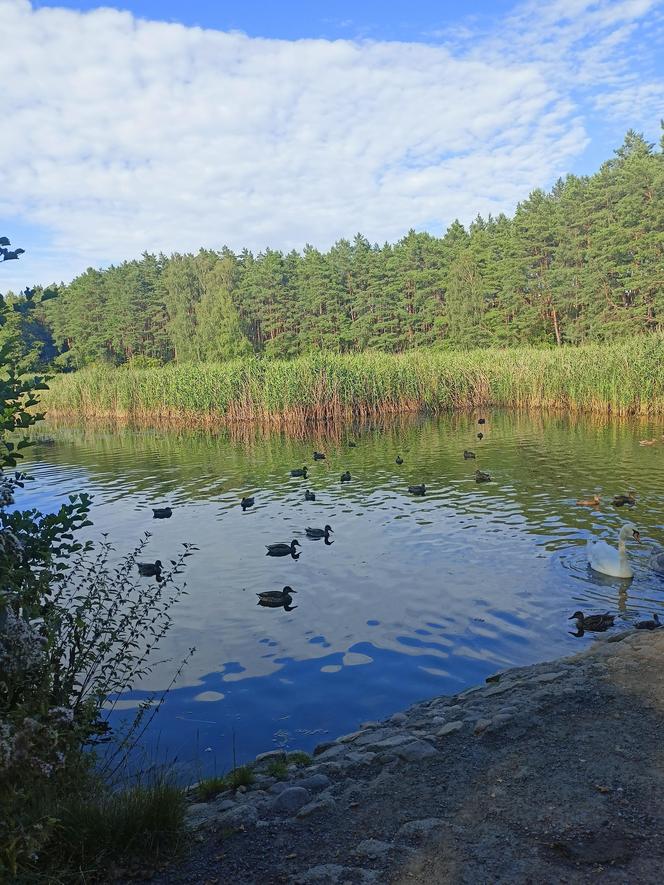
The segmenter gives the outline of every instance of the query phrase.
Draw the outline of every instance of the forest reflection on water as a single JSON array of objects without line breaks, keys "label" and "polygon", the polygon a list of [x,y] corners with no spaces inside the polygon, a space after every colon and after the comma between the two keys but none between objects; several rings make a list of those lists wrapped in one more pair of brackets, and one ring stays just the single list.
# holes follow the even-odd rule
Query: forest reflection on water
[{"label": "forest reflection on water", "polygon": [[[36,481],[28,485],[23,501],[50,511],[72,490],[94,493],[94,537],[106,531],[119,551],[130,549],[145,530],[151,531],[150,558],[167,560],[184,540],[200,548],[186,569],[189,594],[179,602],[161,657],[170,659],[117,705],[126,717],[149,692],[162,690],[191,645],[197,651],[147,733],[146,746],[163,757],[177,757],[183,770],[222,771],[231,764],[234,740],[239,761],[279,745],[304,749],[432,695],[460,691],[500,669],[572,653],[593,638],[571,636],[568,616],[576,610],[618,612],[618,625],[662,608],[664,580],[646,569],[649,542],[663,543],[664,445],[642,448],[637,441],[662,433],[654,424],[540,414],[488,413],[484,440],[476,440],[478,415],[456,414],[433,419],[412,417],[372,426],[305,429],[297,433],[243,430],[239,434],[119,428],[40,427],[55,443],[34,449],[28,467]],[[627,518],[638,525],[647,545],[629,551],[635,563],[635,580],[626,582],[597,575],[587,568],[584,543],[591,534],[613,540]],[[256,592],[294,587],[292,607],[258,607]],[[265,557],[267,543],[299,540],[299,557]],[[634,487],[639,503],[631,510],[611,507],[611,496]],[[305,527],[332,525],[332,543],[306,538]],[[599,509],[575,506],[576,499],[598,493],[604,496]],[[172,519],[152,520],[151,506],[173,506]],[[493,482],[478,485],[472,477],[477,467],[490,472]],[[410,496],[408,485],[426,483],[426,496]],[[308,479],[289,476],[290,469],[307,464]],[[242,510],[239,499],[255,493],[255,506]],[[477,460],[463,460],[463,449],[475,450]],[[316,501],[303,500],[307,487],[316,493]],[[326,452],[325,460],[313,461],[313,450]],[[353,479],[341,484],[339,475],[348,469]]]}]

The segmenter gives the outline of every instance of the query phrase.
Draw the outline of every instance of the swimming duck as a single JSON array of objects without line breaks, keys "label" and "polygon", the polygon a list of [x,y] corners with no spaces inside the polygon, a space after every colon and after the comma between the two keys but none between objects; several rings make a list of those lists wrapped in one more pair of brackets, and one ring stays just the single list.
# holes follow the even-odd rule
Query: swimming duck
[{"label": "swimming duck", "polygon": [[568,619],[575,620],[579,631],[603,632],[613,626],[615,620],[615,616],[607,613],[585,616],[582,611],[577,611]]},{"label": "swimming duck", "polygon": [[316,494],[308,489],[304,491],[306,492],[305,493],[304,497],[306,501],[316,501]]},{"label": "swimming duck", "polygon": [[325,453],[314,451],[313,454],[313,459],[317,461],[320,460],[324,460],[326,457]]},{"label": "swimming duck", "polygon": [[619,507],[626,505],[630,506],[634,506],[636,503],[635,493],[631,490],[625,495],[618,495],[614,496],[612,502],[614,506]]},{"label": "swimming duck", "polygon": [[659,628],[663,626],[660,622],[659,617],[657,613],[654,613],[652,619],[640,621],[635,624],[635,629],[648,630],[653,630]]},{"label": "swimming duck", "polygon": [[478,432],[477,434],[477,438],[478,440],[482,440],[484,438],[484,434],[482,432]]},{"label": "swimming duck", "polygon": [[349,471],[347,471],[341,475],[340,481],[343,482],[347,482],[351,481],[351,475]]},{"label": "swimming duck", "polygon": [[302,477],[306,478],[308,470],[306,466],[298,469],[294,469],[290,471],[291,477]]},{"label": "swimming duck", "polygon": [[294,539],[289,543],[279,543],[268,545],[266,545],[268,556],[283,556],[290,555],[294,557],[298,556],[295,550],[296,547],[300,546],[299,542]]},{"label": "swimming duck", "polygon": [[283,590],[279,591],[266,591],[257,593],[258,599],[258,605],[269,607],[282,607],[289,606],[292,601],[292,594],[297,592],[289,586],[284,586]]},{"label": "swimming duck", "polygon": [[255,502],[255,498],[253,497],[243,497],[240,502],[243,510],[253,506]]},{"label": "swimming duck", "polygon": [[476,457],[475,453],[469,450],[464,450],[463,455],[464,459],[468,460],[469,459],[475,459]]},{"label": "swimming duck", "polygon": [[163,568],[161,560],[157,560],[153,563],[149,562],[137,562],[136,564],[140,575],[147,577],[160,577]]},{"label": "swimming duck", "polygon": [[403,460],[399,454],[395,460],[395,462],[397,465],[401,465],[404,463]]},{"label": "swimming duck", "polygon": [[171,517],[173,512],[171,507],[166,507],[164,508],[152,508],[153,512],[153,518],[158,519],[166,519]]},{"label": "swimming duck", "polygon": [[474,474],[475,480],[478,483],[487,482],[491,481],[491,475],[478,469]]},{"label": "swimming duck", "polygon": [[307,527],[305,530],[308,537],[313,539],[328,538],[330,533],[333,533],[333,530],[330,525],[325,525],[324,529]]},{"label": "swimming duck", "polygon": [[633,539],[640,543],[640,533],[632,523],[627,523],[620,529],[618,551],[603,540],[588,542],[588,561],[593,570],[616,578],[633,578],[633,571],[627,558],[626,543],[627,539]]},{"label": "swimming duck", "polygon": [[480,425],[484,425],[486,423],[486,419],[482,417],[483,418],[479,418],[477,423]]},{"label": "swimming duck", "polygon": [[580,499],[575,502],[579,506],[596,507],[600,506],[601,496],[595,494],[592,498],[588,499]]},{"label": "swimming duck", "polygon": [[418,484],[416,485],[412,485],[407,488],[409,492],[414,495],[419,495],[421,496],[426,494],[426,488],[425,484]]}]

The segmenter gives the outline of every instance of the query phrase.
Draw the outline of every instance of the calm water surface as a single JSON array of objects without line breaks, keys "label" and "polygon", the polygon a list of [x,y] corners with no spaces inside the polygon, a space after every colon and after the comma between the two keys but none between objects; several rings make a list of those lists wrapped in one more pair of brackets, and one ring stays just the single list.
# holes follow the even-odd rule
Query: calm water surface
[{"label": "calm water surface", "polygon": [[[235,743],[238,762],[277,746],[305,749],[432,695],[460,691],[502,668],[534,662],[578,650],[593,637],[573,638],[567,618],[575,609],[616,611],[625,622],[663,607],[664,582],[646,569],[647,547],[632,549],[636,575],[632,582],[603,578],[587,569],[584,544],[592,534],[614,540],[623,521],[634,520],[647,540],[663,544],[664,446],[639,448],[638,439],[663,432],[659,426],[489,412],[483,442],[475,440],[477,416],[450,416],[434,420],[410,420],[383,428],[344,428],[299,438],[276,434],[236,439],[225,433],[47,428],[56,444],[34,450],[28,468],[37,481],[26,490],[29,504],[54,510],[71,490],[93,492],[95,533],[107,532],[119,550],[129,550],[146,528],[152,532],[148,558],[169,560],[183,540],[201,548],[187,563],[188,595],[177,604],[161,664],[140,688],[122,699],[123,717],[152,692],[163,689],[191,645],[197,652],[146,734],[146,748],[161,758],[177,758],[183,776],[228,769]],[[279,589],[287,583],[297,589],[294,611],[257,607],[256,591]],[[265,544],[300,539],[300,559],[265,557]],[[328,523],[334,528],[334,544],[308,540],[303,529]],[[635,488],[639,504],[630,512],[610,506],[611,496]],[[575,506],[576,499],[598,492],[608,496],[598,511]],[[171,520],[153,521],[150,506],[173,506]],[[472,477],[476,466],[491,473],[494,482],[477,485]],[[238,503],[241,495],[256,493],[256,507],[243,513]],[[309,480],[289,478],[289,470],[307,463]],[[408,484],[426,482],[425,498],[408,495]],[[477,451],[477,461],[463,461],[464,447]],[[326,461],[312,462],[313,448],[327,452]],[[316,491],[316,502],[303,501],[305,487]],[[353,482],[340,484],[339,475],[348,468]]]}]

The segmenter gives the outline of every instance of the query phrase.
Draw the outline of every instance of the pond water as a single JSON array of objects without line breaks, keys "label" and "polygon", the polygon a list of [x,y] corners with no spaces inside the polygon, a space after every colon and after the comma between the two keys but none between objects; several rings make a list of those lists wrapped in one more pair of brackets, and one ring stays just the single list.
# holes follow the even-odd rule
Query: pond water
[{"label": "pond water", "polygon": [[[94,493],[94,533],[108,532],[118,550],[129,550],[146,529],[152,532],[148,558],[168,561],[184,540],[200,548],[187,562],[188,594],[177,603],[160,664],[146,682],[124,698],[115,717],[127,716],[140,700],[165,687],[190,645],[197,651],[145,735],[145,749],[159,759],[175,759],[182,777],[228,770],[235,750],[238,763],[276,746],[311,750],[316,743],[356,729],[362,721],[378,719],[432,695],[462,691],[497,670],[571,653],[594,639],[570,636],[568,616],[577,609],[616,612],[623,622],[663,607],[664,582],[645,567],[649,547],[630,545],[636,573],[632,582],[605,578],[588,570],[584,546],[590,535],[614,540],[623,521],[635,521],[647,542],[663,543],[664,445],[642,448],[637,440],[663,432],[653,425],[495,412],[480,429],[475,414],[404,420],[381,427],[345,427],[295,436],[278,433],[233,434],[159,430],[39,428],[56,442],[33,450],[28,469],[34,478],[21,502],[52,511],[72,490]],[[289,584],[297,591],[292,611],[258,607],[255,593]],[[265,544],[296,538],[302,544],[299,559],[266,557]],[[334,529],[332,545],[306,539],[304,527],[329,525]],[[632,488],[638,493],[637,507],[616,509],[609,499]],[[597,492],[606,496],[598,510],[576,506],[575,500]],[[151,506],[173,506],[170,520],[152,520]],[[477,485],[473,476],[476,467],[490,472],[493,482]],[[406,489],[412,483],[426,483],[427,495],[415,498]],[[308,464],[309,479],[290,478],[290,469]],[[256,505],[243,513],[239,497],[256,493]],[[464,447],[477,451],[477,461],[463,460]],[[313,449],[326,452],[325,461],[313,462]],[[304,501],[306,487],[316,492],[316,502]],[[339,482],[344,470],[351,471],[352,482]]]}]

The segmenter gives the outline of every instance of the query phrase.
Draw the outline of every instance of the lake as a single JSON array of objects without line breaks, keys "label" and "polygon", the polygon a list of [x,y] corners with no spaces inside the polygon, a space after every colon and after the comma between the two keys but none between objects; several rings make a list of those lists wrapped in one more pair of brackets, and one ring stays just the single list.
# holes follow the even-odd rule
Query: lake
[{"label": "lake", "polygon": [[[277,746],[304,750],[433,695],[459,692],[498,670],[572,653],[594,638],[570,636],[572,611],[615,611],[622,623],[662,608],[664,581],[646,569],[648,546],[629,545],[636,572],[632,582],[605,578],[588,570],[584,545],[592,534],[614,541],[622,522],[635,521],[646,541],[663,542],[664,446],[640,447],[638,440],[662,433],[655,424],[488,411],[484,427],[477,427],[478,414],[405,419],[380,426],[334,428],[291,435],[275,432],[199,432],[40,426],[55,442],[32,450],[26,467],[34,479],[18,503],[52,511],[73,490],[93,493],[94,538],[107,531],[119,551],[129,550],[145,530],[153,532],[147,558],[169,560],[184,540],[200,548],[187,562],[188,592],[174,608],[174,626],[162,646],[161,663],[145,683],[123,698],[115,717],[130,715],[140,699],[164,688],[189,647],[197,650],[145,735],[145,750],[153,758],[174,760],[182,780],[229,769],[235,752],[238,763]],[[258,607],[255,593],[288,585],[297,590],[292,611]],[[301,545],[299,559],[266,557],[265,545],[297,538]],[[305,527],[329,524],[334,531],[332,544],[306,539]],[[612,507],[611,496],[635,488],[639,501],[634,509]],[[576,506],[575,500],[597,492],[606,496],[598,510]],[[152,520],[151,506],[173,506],[171,520]],[[472,477],[477,466],[491,474],[493,482],[478,485]],[[238,500],[245,494],[256,494],[256,505],[243,513]],[[424,482],[428,490],[423,498],[408,494],[407,485]],[[290,478],[289,470],[307,464],[309,479]],[[476,461],[462,459],[465,447],[478,453]],[[306,487],[317,493],[315,503],[303,500]],[[313,449],[327,453],[325,461],[313,462]],[[352,482],[339,482],[344,470],[351,471]]]}]

